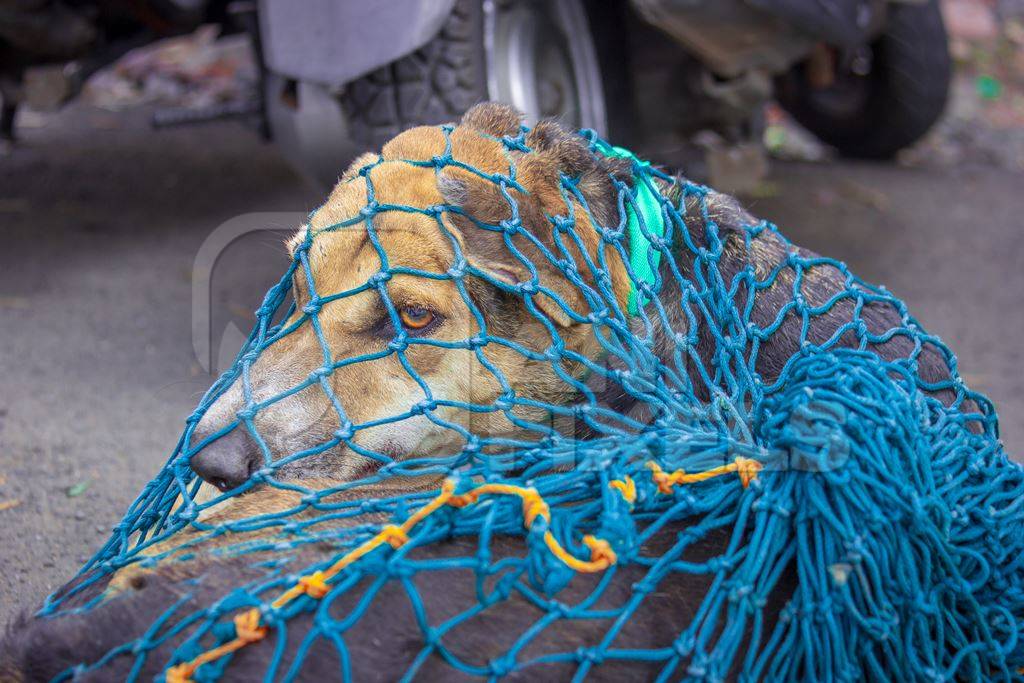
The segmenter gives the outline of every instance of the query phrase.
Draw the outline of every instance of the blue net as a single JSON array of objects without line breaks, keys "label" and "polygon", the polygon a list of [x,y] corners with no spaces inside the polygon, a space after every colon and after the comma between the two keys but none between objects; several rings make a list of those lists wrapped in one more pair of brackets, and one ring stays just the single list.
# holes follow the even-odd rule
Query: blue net
[{"label": "blue net", "polygon": [[[41,615],[83,629],[95,613],[128,614],[94,649],[72,649],[60,675],[184,680],[368,678],[643,677],[659,680],[1015,680],[1024,657],[1018,638],[1024,621],[1022,470],[1004,456],[991,403],[965,387],[951,352],[917,323],[895,296],[852,275],[844,264],[791,245],[770,222],[754,220],[731,199],[617,151],[590,132],[568,133],[548,122],[528,129],[507,109],[491,105],[472,109],[460,125],[413,129],[357,162],[292,242],[292,265],[257,310],[258,321],[234,365],[205,395],[171,457],[74,581],[47,601]],[[194,476],[204,453],[218,451],[206,474],[218,491]]]}]

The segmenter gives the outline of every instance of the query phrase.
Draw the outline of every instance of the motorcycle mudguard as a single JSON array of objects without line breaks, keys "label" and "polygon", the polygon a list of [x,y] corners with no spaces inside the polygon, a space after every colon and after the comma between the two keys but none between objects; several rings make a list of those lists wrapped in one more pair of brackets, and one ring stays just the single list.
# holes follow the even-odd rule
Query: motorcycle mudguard
[{"label": "motorcycle mudguard", "polygon": [[388,0],[384,2],[339,2],[335,0],[259,0],[258,8],[264,63],[269,70],[286,77],[331,87],[336,87],[364,75],[421,47],[437,34],[451,11],[455,0]]}]

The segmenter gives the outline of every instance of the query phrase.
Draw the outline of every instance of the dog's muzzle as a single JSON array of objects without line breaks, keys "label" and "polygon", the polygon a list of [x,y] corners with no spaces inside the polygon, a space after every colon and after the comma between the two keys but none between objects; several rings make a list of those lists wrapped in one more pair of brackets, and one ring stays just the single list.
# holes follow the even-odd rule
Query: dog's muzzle
[{"label": "dog's muzzle", "polygon": [[208,444],[191,458],[190,466],[197,475],[223,492],[239,487],[243,484],[260,468],[261,460],[259,449],[247,430],[240,426]]}]

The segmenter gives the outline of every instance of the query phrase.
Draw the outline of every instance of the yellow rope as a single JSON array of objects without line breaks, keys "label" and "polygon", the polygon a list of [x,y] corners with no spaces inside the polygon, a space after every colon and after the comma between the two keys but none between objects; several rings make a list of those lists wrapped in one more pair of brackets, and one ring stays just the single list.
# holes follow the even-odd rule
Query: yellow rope
[{"label": "yellow rope", "polygon": [[[418,524],[443,506],[462,508],[475,503],[484,495],[512,495],[522,499],[524,526],[529,529],[538,516],[550,523],[550,507],[535,489],[506,484],[484,484],[462,494],[454,495],[455,481],[447,478],[439,495],[418,510],[400,525],[385,525],[377,535],[340,558],[328,568],[299,578],[296,584],[284,592],[270,604],[277,609],[306,594],[315,600],[323,597],[332,589],[328,582],[344,569],[386,543],[397,550],[409,541],[409,532]],[[265,637],[268,629],[260,624],[260,610],[252,608],[235,616],[236,635],[234,639],[201,654],[192,660],[169,668],[166,675],[166,683],[191,683],[194,672],[202,665],[219,659]],[[761,469],[760,462],[738,457],[733,463],[696,474],[686,474],[682,469],[667,475],[654,461],[646,463],[660,492],[669,494],[675,484],[684,484],[702,481],[737,471],[745,488]],[[590,560],[582,560],[569,553],[548,529],[542,539],[554,556],[576,572],[585,573],[601,572],[616,563],[617,557],[608,541],[586,534],[581,540],[590,551]],[[613,480],[608,485],[620,493],[631,506],[636,500],[636,485],[628,475],[621,480]]]},{"label": "yellow rope", "polygon": [[652,471],[652,478],[661,493],[670,494],[675,484],[686,484],[699,482],[728,473],[735,472],[739,474],[742,485],[746,488],[756,477],[762,466],[758,461],[748,458],[738,457],[731,463],[701,472],[690,474],[681,469],[670,474],[666,473],[654,462],[648,462],[646,466]]},{"label": "yellow rope", "polygon": [[[401,526],[387,525],[375,536],[343,556],[328,568],[299,579],[297,583],[283,593],[272,603],[272,607],[279,608],[303,595],[308,595],[314,599],[322,598],[331,588],[326,582],[347,567],[385,543],[397,548],[408,541],[408,532],[417,524],[445,504],[451,499],[455,485],[454,480],[446,480],[439,495],[408,518]],[[167,683],[189,683],[195,671],[203,664],[214,661],[251,643],[262,639],[266,634],[266,627],[258,627],[260,615],[259,609],[253,608],[235,617],[236,637],[227,643],[207,651],[190,661],[169,668],[166,675]]]},{"label": "yellow rope", "polygon": [[166,679],[167,683],[190,683],[192,675],[197,668],[206,663],[214,661],[244,647],[249,643],[261,640],[266,634],[268,628],[259,626],[260,613],[258,609],[252,608],[235,616],[236,635],[235,639],[201,654],[190,662],[172,667],[167,671]]},{"label": "yellow rope", "polygon": [[619,492],[626,501],[632,506],[636,499],[636,486],[631,477],[625,475],[622,480],[614,480],[609,483],[609,487]]}]

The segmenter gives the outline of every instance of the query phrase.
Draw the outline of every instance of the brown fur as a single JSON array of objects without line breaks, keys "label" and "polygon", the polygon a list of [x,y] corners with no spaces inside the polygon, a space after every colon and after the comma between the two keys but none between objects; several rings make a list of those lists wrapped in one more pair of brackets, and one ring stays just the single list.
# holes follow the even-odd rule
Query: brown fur
[{"label": "brown fur", "polygon": [[[358,287],[383,266],[362,225],[335,230],[330,227],[359,215],[368,202],[366,175],[372,183],[377,204],[399,204],[424,209],[447,202],[459,204],[467,214],[492,224],[511,217],[511,210],[495,185],[453,165],[438,177],[432,167],[415,167],[402,160],[429,160],[445,153],[446,138],[438,127],[420,127],[404,132],[386,144],[379,155],[365,155],[354,162],[325,203],[288,244],[293,252],[302,245],[309,230],[315,235],[308,256],[313,284],[300,269],[294,280],[298,317],[314,291],[321,297]],[[569,212],[558,189],[559,173],[579,176],[581,191],[597,217],[609,224],[616,211],[610,173],[623,175],[622,163],[595,159],[579,138],[550,123],[541,123],[526,138],[529,154],[516,153],[517,180],[526,191],[510,190],[526,227],[557,255],[554,231],[545,215],[564,216]],[[350,422],[357,425],[400,413],[426,396],[393,355],[336,369],[329,380]],[[259,411],[254,426],[276,457],[327,442],[341,425],[337,414],[318,385]],[[384,210],[373,217],[373,226],[390,265],[444,274],[456,263],[455,249],[431,216]],[[416,344],[405,351],[410,362],[439,398],[479,405],[493,405],[502,391],[499,382],[472,350],[448,350]],[[335,361],[384,349],[396,332],[383,323],[387,311],[374,290],[324,304],[318,315]],[[525,238],[515,237],[514,244],[537,269],[539,284],[557,293],[570,310],[540,292],[531,301],[557,328],[557,335],[571,351],[594,358],[600,350],[589,324],[580,321],[589,312],[581,292]],[[444,321],[428,336],[449,341],[467,340],[480,332],[475,317],[454,283],[398,274],[386,284],[395,307],[416,306],[431,310]],[[452,158],[489,174],[509,173],[509,159],[502,144],[493,137],[519,130],[519,115],[508,108],[491,106],[472,109],[450,135]],[[261,401],[299,383],[323,362],[323,353],[308,323],[262,352],[250,371],[254,398]],[[555,341],[551,332],[520,298],[475,277],[464,280],[474,305],[484,313],[490,335],[505,337],[541,354]],[[463,437],[420,416],[399,423],[355,431],[353,443],[392,458],[458,451]],[[505,345],[489,344],[480,349],[488,362],[499,368],[518,396],[556,405],[570,403],[574,394],[548,361],[531,360]],[[470,265],[509,285],[531,280],[529,269],[509,252],[500,233],[480,229],[458,214],[446,214],[446,225]],[[473,413],[439,406],[434,414],[480,435],[536,439],[510,421],[510,416],[542,423],[555,420],[545,410],[518,405],[510,412]],[[353,478],[378,464],[341,443],[328,451],[282,468],[278,476]],[[583,247],[592,260],[604,249],[616,298],[624,308],[630,285],[616,252],[602,244],[582,205],[573,206]],[[194,444],[229,425],[244,404],[239,381],[209,409],[193,437]],[[581,251],[569,248],[574,264],[589,285],[596,285]],[[569,373],[582,375],[582,367],[568,364]]]}]

